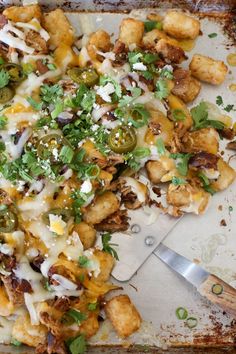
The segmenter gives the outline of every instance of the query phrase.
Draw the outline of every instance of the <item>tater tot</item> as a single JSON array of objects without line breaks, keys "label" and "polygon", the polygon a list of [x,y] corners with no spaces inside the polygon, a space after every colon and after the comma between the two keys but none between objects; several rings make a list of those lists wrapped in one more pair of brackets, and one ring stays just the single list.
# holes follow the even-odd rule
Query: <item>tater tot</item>
[{"label": "tater tot", "polygon": [[110,35],[106,32],[105,31],[100,29],[101,30],[95,31],[97,32],[92,33],[89,39],[88,45],[92,45],[96,47],[96,48],[105,52],[109,51],[111,48],[111,44]]},{"label": "tater tot", "polygon": [[52,48],[55,48],[62,44],[64,44],[70,46],[73,44],[74,40],[74,31],[71,26],[70,23],[62,10],[58,8],[58,9],[55,10],[48,13],[44,15],[43,22],[45,29],[49,32],[50,36],[49,43]]},{"label": "tater tot", "polygon": [[144,34],[143,39],[142,41],[144,46],[147,48],[155,47],[156,43],[161,39],[165,39],[168,43],[178,47],[179,45],[178,41],[170,37],[162,31],[157,29],[153,29],[153,30],[148,32]]},{"label": "tater tot", "polygon": [[209,153],[216,154],[217,154],[219,146],[219,135],[217,131],[213,128],[204,128],[196,131],[191,132],[187,132],[184,136],[182,142],[183,143],[182,150],[189,153],[200,152],[204,151]]},{"label": "tater tot", "polygon": [[174,37],[180,39],[194,39],[199,35],[200,29],[200,23],[198,20],[191,17],[181,12],[175,11],[169,11],[164,18],[163,24],[163,28],[165,32]]},{"label": "tater tot", "polygon": [[77,232],[85,250],[89,248],[93,247],[94,244],[96,239],[96,231],[93,227],[82,221],[81,223],[75,225],[73,229],[73,231]]},{"label": "tater tot", "polygon": [[98,196],[92,204],[87,207],[83,213],[83,218],[85,222],[93,224],[97,224],[108,217],[108,216],[112,214],[119,209],[119,201],[115,194],[109,191],[107,191],[100,195]]},{"label": "tater tot", "polygon": [[93,278],[99,281],[104,282],[108,281],[109,278],[112,270],[115,264],[115,260],[113,256],[107,252],[101,251],[97,249],[96,251],[95,249],[94,255],[98,260],[100,264],[100,272],[98,276]]},{"label": "tater tot", "polygon": [[192,58],[189,67],[191,71],[193,76],[202,81],[215,85],[220,85],[225,79],[228,69],[226,65],[225,65],[223,61],[213,59],[209,57],[198,54],[195,54]]},{"label": "tater tot", "polygon": [[115,297],[108,301],[105,307],[105,310],[109,319],[110,319],[116,331],[120,337],[127,337],[139,329],[141,324],[141,319],[140,315],[128,296],[126,295],[120,295]]},{"label": "tater tot", "polygon": [[120,27],[119,38],[120,41],[124,43],[128,46],[132,44],[140,45],[141,43],[144,32],[144,23],[141,21],[131,18],[127,18],[122,20]]},{"label": "tater tot", "polygon": [[187,58],[182,48],[176,46],[169,43],[170,42],[164,39],[160,39],[155,46],[155,49],[160,56],[168,63],[174,63],[178,64],[185,60]]},{"label": "tater tot", "polygon": [[14,324],[12,333],[12,337],[20,342],[29,346],[36,347],[41,344],[42,344],[46,341],[47,329],[45,326],[41,325],[33,325],[31,324],[30,319],[28,315],[22,315],[16,319]]},{"label": "tater tot", "polygon": [[10,20],[14,22],[28,22],[35,18],[39,20],[40,20],[42,15],[40,6],[37,4],[33,5],[25,6],[24,7],[20,6],[13,6],[8,8],[3,11],[3,15],[7,17]]},{"label": "tater tot", "polygon": [[200,91],[201,87],[201,83],[196,79],[191,76],[191,72],[187,70],[185,70],[181,68],[177,68],[174,72],[174,81],[175,85],[171,91],[172,93],[180,98],[186,103],[193,101],[196,98]]},{"label": "tater tot", "polygon": [[217,168],[220,174],[216,181],[214,181],[211,185],[211,186],[214,190],[219,191],[226,189],[228,186],[232,184],[236,177],[236,171],[227,163],[222,159],[219,159],[218,163],[217,164]]}]

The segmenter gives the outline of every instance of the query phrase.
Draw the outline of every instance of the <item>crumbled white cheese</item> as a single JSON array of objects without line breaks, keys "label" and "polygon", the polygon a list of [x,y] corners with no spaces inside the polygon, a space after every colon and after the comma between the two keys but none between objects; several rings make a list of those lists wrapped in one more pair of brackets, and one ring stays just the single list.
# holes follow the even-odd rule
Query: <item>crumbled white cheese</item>
[{"label": "crumbled white cheese", "polygon": [[91,192],[92,188],[92,185],[89,179],[85,180],[81,186],[80,191],[83,193],[87,193]]},{"label": "crumbled white cheese", "polygon": [[14,251],[12,246],[7,244],[0,244],[0,252],[2,253],[10,256],[14,254],[13,253]]},{"label": "crumbled white cheese", "polygon": [[114,85],[112,83],[108,82],[105,86],[100,86],[97,90],[97,94],[106,102],[111,102],[111,99],[110,94],[114,93],[115,91]]},{"label": "crumbled white cheese", "polygon": [[146,67],[143,63],[139,62],[141,63],[137,63],[133,64],[133,68],[134,70],[145,71],[147,70],[147,65]]}]

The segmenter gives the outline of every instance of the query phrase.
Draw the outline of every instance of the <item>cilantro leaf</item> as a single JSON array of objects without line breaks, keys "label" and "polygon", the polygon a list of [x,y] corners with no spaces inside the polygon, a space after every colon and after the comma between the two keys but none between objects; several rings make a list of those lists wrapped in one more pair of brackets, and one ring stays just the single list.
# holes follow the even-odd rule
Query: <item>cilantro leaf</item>
[{"label": "cilantro leaf", "polygon": [[79,259],[79,265],[83,268],[88,268],[90,265],[90,260],[85,256],[80,256]]},{"label": "cilantro leaf", "polygon": [[161,69],[160,73],[160,77],[168,79],[171,79],[169,80],[173,79],[173,70],[171,66],[165,66],[165,67]]},{"label": "cilantro leaf", "polygon": [[204,190],[211,194],[212,195],[216,193],[216,191],[210,186],[210,182],[208,178],[203,172],[199,172],[198,175],[198,176],[200,179],[202,183]]},{"label": "cilantro leaf", "polygon": [[51,63],[47,64],[48,69],[52,71],[55,71],[57,68],[55,64]]},{"label": "cilantro leaf", "polygon": [[27,100],[33,108],[37,111],[43,110],[42,109],[43,104],[42,102],[38,102],[36,101],[31,97],[27,97]]},{"label": "cilantro leaf", "polygon": [[11,344],[18,347],[22,345],[22,343],[14,338],[11,339]]},{"label": "cilantro leaf", "polygon": [[71,354],[83,354],[85,353],[87,348],[87,344],[85,338],[83,334],[82,334],[77,337],[69,340],[66,342],[68,346],[69,350]]},{"label": "cilantro leaf", "polygon": [[55,106],[52,112],[51,111],[51,115],[52,119],[54,119],[58,117],[61,112],[63,112],[64,109],[64,105],[62,101],[59,100],[55,102]]},{"label": "cilantro leaf", "polygon": [[219,130],[224,129],[225,125],[221,122],[216,120],[209,120],[208,117],[208,110],[207,105],[203,100],[200,104],[195,107],[191,109],[191,114],[193,119],[194,125],[194,130],[200,129],[208,127],[212,127]]},{"label": "cilantro leaf", "polygon": [[88,306],[88,310],[91,311],[95,311],[97,309],[98,305],[98,303],[96,302],[94,303],[89,303]]},{"label": "cilantro leaf", "polygon": [[217,37],[217,33],[212,33],[208,34],[209,39],[210,38],[214,38]]},{"label": "cilantro leaf", "polygon": [[128,55],[128,59],[131,66],[134,64],[138,63],[138,61],[139,63],[142,57],[142,53],[138,52],[134,52],[136,51],[132,52],[129,52]]},{"label": "cilantro leaf", "polygon": [[151,64],[155,62],[159,59],[159,56],[157,54],[149,53],[144,53],[143,56],[143,60],[144,64]]},{"label": "cilantro leaf", "polygon": [[234,104],[228,104],[225,108],[224,106],[224,110],[227,112],[229,112],[234,109]]},{"label": "cilantro leaf", "polygon": [[177,169],[179,173],[183,176],[186,176],[188,171],[188,164],[189,160],[192,155],[193,154],[187,153],[189,154],[177,153],[175,154],[170,154],[170,157],[175,159],[180,160],[177,163]]},{"label": "cilantro leaf", "polygon": [[169,95],[169,91],[167,83],[167,81],[163,79],[159,79],[156,84],[156,88],[155,95],[157,98],[161,100],[165,98]]},{"label": "cilantro leaf", "polygon": [[10,75],[3,69],[1,69],[0,72],[0,88],[4,88],[3,87],[7,86],[10,80]]},{"label": "cilantro leaf", "polygon": [[100,85],[105,86],[108,82],[112,83],[115,89],[115,93],[119,99],[122,95],[122,91],[121,86],[117,81],[112,78],[108,76],[101,76],[100,79]]},{"label": "cilantro leaf", "polygon": [[50,86],[46,84],[45,84],[40,87],[40,94],[43,101],[47,103],[53,103],[57,102],[58,99],[63,96],[63,91],[62,87],[58,84],[57,84]]},{"label": "cilantro leaf", "polygon": [[8,118],[4,115],[3,115],[1,116],[0,117],[0,130],[6,129],[5,128],[8,122]]},{"label": "cilantro leaf", "polygon": [[162,30],[163,26],[161,22],[157,21],[153,21],[149,20],[150,21],[145,21],[144,24],[146,33],[147,32],[154,30],[152,29],[157,29]]},{"label": "cilantro leaf", "polygon": [[166,151],[164,142],[162,138],[158,138],[156,141],[156,145],[158,154],[161,155],[161,156],[166,154]]},{"label": "cilantro leaf", "polygon": [[176,186],[186,184],[186,180],[182,178],[174,176],[172,179],[172,184]]},{"label": "cilantro leaf", "polygon": [[66,146],[66,145],[62,147],[60,151],[59,156],[62,162],[65,163],[70,163],[72,161],[74,154],[74,153],[73,149],[69,146]]},{"label": "cilantro leaf", "polygon": [[143,147],[139,147],[132,151],[133,152],[128,153],[124,156],[125,160],[126,161],[128,166],[135,171],[139,170],[140,166],[140,160],[150,155],[151,153],[150,149],[148,148]]},{"label": "cilantro leaf", "polygon": [[137,87],[130,87],[129,90],[131,92],[131,96],[129,95],[124,95],[120,100],[118,106],[120,108],[131,105],[134,100],[138,98],[141,94],[141,89]]},{"label": "cilantro leaf", "polygon": [[102,249],[103,251],[108,253],[112,255],[116,260],[120,260],[119,259],[118,255],[116,251],[112,246],[118,246],[117,244],[111,243],[110,242],[112,237],[110,233],[104,233],[102,236],[102,241],[103,249]]},{"label": "cilantro leaf", "polygon": [[223,105],[223,101],[222,96],[219,96],[219,94],[216,98],[216,104],[220,106],[221,105]]},{"label": "cilantro leaf", "polygon": [[87,319],[87,315],[78,310],[74,309],[70,309],[63,315],[62,320],[63,323],[67,323],[67,321],[70,325],[71,320],[76,323],[80,325],[81,323],[82,322]]}]

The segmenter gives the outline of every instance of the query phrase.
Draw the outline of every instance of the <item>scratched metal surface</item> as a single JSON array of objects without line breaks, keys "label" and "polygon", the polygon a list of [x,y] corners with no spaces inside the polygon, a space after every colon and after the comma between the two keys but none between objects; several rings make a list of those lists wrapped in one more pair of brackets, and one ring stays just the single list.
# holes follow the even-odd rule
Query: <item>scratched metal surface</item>
[{"label": "scratched metal surface", "polygon": [[[160,348],[147,351],[158,353],[167,348],[169,353],[194,351],[195,346],[207,346],[202,352],[208,352],[221,353],[227,351],[234,352],[234,344],[236,340],[236,321],[198,295],[193,287],[172,272],[152,254],[135,276],[128,283],[122,283],[124,293],[128,293],[138,308],[144,320],[140,331],[124,342],[117,337],[111,327],[110,323],[105,321],[97,335],[92,339],[91,344],[96,345],[135,345],[132,352],[139,353],[144,353],[147,346]],[[185,216],[171,232],[165,240],[165,244],[192,260],[199,262],[206,269],[219,276],[236,288],[236,182],[231,188],[214,196],[206,213],[200,217],[189,215]],[[224,34],[223,29],[224,19],[203,17],[201,21],[203,34],[198,40],[195,47],[189,57],[194,53],[201,53],[225,61],[228,54],[236,51],[231,39]],[[219,88],[204,84],[200,95],[194,103],[195,106],[202,98],[215,103],[216,96],[220,94],[223,98],[225,105],[235,103],[236,94],[227,89],[230,83],[236,83],[236,68],[231,67],[226,82]],[[87,14],[90,26],[86,26],[87,30],[92,31],[101,27],[114,34],[115,39],[120,20],[125,14],[113,14],[104,12]],[[198,319],[198,326],[191,330],[186,327],[182,321],[176,320],[175,309],[181,305],[187,308],[190,314]],[[77,1],[76,8],[95,10],[114,10],[114,3],[119,4],[113,1],[107,2],[106,8],[101,1]],[[85,20],[84,14],[75,13],[71,12],[68,16],[80,34],[84,28],[83,24]],[[193,9],[202,11],[209,9],[209,1],[206,8],[202,8],[202,1],[182,1],[178,4],[190,4]],[[119,5],[122,10],[135,3],[136,7],[141,1],[120,1]],[[93,348],[91,352],[104,352],[115,353],[115,348]],[[222,10],[223,1],[215,1],[212,10]],[[74,7],[68,2],[58,1],[58,4],[66,6],[70,11]],[[145,12],[133,11],[133,16],[142,18]],[[4,347],[0,349],[2,353],[13,353],[12,349]],[[207,34],[215,32],[219,34],[216,38],[210,39]],[[236,168],[236,159],[234,156],[231,160],[231,165]],[[227,222],[225,227],[220,226],[220,222],[223,218]],[[226,9],[236,2],[230,0],[226,5]],[[29,350],[17,350],[13,352],[29,353]],[[0,1],[0,5],[5,5],[11,3],[6,1]],[[146,1],[153,8],[155,1]],[[228,159],[232,153],[225,153],[224,158]],[[236,120],[236,112],[231,112],[231,116]],[[234,206],[233,212],[229,212],[229,206]],[[219,351],[210,347],[220,346]],[[124,353],[124,349],[117,349],[119,353]],[[182,349],[186,346],[191,346],[191,349]],[[182,347],[179,351],[173,346]],[[201,353],[200,349],[196,349],[197,353]],[[55,1],[49,1],[51,6]],[[44,4],[49,2],[43,0]],[[187,62],[182,66],[187,66]]]}]

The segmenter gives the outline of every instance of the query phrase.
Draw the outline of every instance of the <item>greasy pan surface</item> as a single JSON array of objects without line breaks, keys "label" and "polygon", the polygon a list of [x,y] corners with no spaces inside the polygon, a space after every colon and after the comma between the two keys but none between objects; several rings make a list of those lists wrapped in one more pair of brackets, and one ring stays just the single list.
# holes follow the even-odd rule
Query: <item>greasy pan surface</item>
[{"label": "greasy pan surface", "polygon": [[[146,1],[144,6],[144,1],[135,1],[135,7],[142,7],[146,6],[151,7],[181,7],[185,9],[187,8],[191,11],[195,12],[197,11],[202,12],[207,15],[211,12],[217,11],[216,17],[216,19],[221,18],[223,11],[225,16],[221,20],[224,24],[232,38],[235,34],[234,29],[235,24],[234,20],[233,11],[236,7],[236,1],[207,1],[207,5],[200,1],[176,1],[170,2]],[[94,353],[143,353],[147,352],[152,353],[164,353],[166,352],[171,354],[180,353],[200,353],[198,354],[207,353],[220,353],[224,352],[229,353],[236,353],[232,343],[227,348],[227,344],[223,346],[224,340],[221,341],[220,334],[219,337],[215,338],[215,342],[208,342],[207,337],[204,344],[212,346],[203,348],[198,347],[194,348],[194,343],[189,343],[192,348],[183,347],[181,348],[173,348],[163,351],[158,349],[154,349],[138,346],[128,349],[119,348],[115,349],[114,347],[110,348],[100,347],[91,348],[89,352]],[[132,2],[118,1],[98,1],[88,1],[68,2],[58,1],[57,4],[68,10],[86,10],[88,9],[92,11],[118,11],[129,10],[132,6]],[[55,7],[53,1],[46,2],[46,1],[40,2],[51,7]],[[11,2],[0,1],[1,6],[9,5]],[[1,353],[13,353],[12,347],[9,351],[5,349]],[[15,352],[27,353],[32,351],[25,350],[21,351],[16,350]],[[14,2],[18,4],[22,2]],[[218,349],[215,346],[217,343]],[[217,337],[217,329],[216,331],[216,337]]]}]

